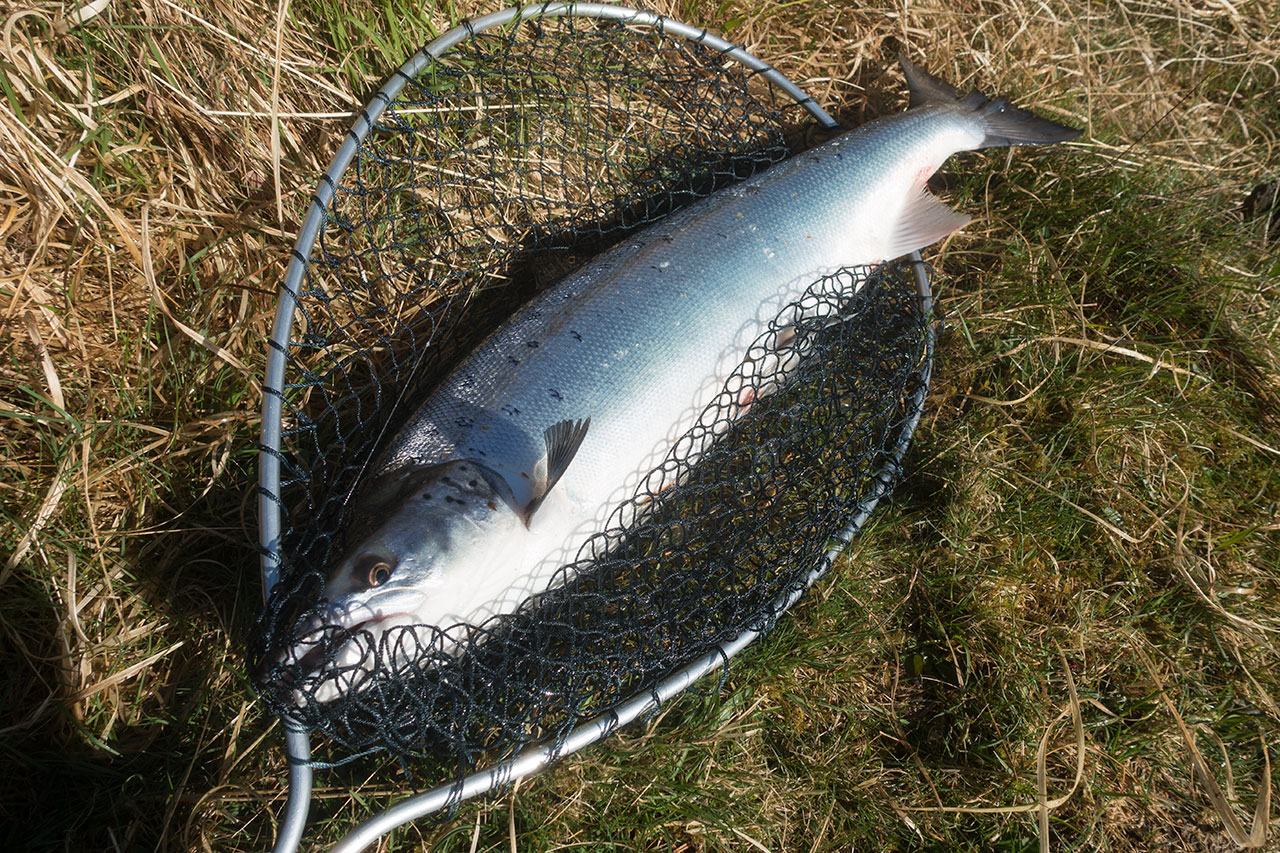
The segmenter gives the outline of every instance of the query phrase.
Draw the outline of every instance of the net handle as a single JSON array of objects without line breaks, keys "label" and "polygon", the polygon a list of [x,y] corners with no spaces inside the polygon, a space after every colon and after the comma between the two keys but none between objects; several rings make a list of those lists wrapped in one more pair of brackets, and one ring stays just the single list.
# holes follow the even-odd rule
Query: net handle
[{"label": "net handle", "polygon": [[[262,592],[265,601],[280,578],[279,542],[282,528],[280,491],[282,424],[287,356],[292,327],[311,252],[341,179],[378,118],[412,79],[461,42],[487,30],[536,18],[574,16],[608,20],[646,27],[713,48],[755,72],[800,105],[825,129],[839,126],[810,96],[770,65],[732,43],[701,29],[652,12],[599,3],[548,2],[506,9],[468,21],[436,38],[403,64],[359,112],[327,171],[322,175],[299,233],[280,289],[263,384],[262,427],[260,444],[259,511]],[[331,850],[359,851],[398,826],[539,771],[560,757],[603,739],[619,727],[656,710],[661,704],[719,667],[761,635],[762,631],[745,631],[652,688],[576,727],[561,743],[530,747],[506,762],[407,799],[362,823]],[[308,734],[287,718],[283,718],[289,767],[289,793],[272,853],[294,853],[300,845],[308,813],[313,783]],[[779,597],[778,614],[790,608],[804,591],[828,571],[838,553],[864,522],[893,481],[894,472],[921,414],[932,362],[933,330],[929,327],[921,386],[911,403],[912,409],[892,464],[881,474],[871,496],[851,522],[844,537],[798,591]],[[912,254],[923,311],[932,311],[928,273],[917,252]]]}]

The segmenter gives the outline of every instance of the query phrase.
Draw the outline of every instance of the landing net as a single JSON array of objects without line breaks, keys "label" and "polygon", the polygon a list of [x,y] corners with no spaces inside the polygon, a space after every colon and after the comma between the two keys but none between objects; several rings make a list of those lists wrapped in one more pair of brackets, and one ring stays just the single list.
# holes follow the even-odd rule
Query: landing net
[{"label": "landing net", "polygon": [[[398,93],[378,95],[319,188],[314,242],[297,250],[306,274],[281,296],[289,337],[272,343],[285,358],[285,383],[265,389],[279,409],[278,436],[264,440],[264,513],[264,573],[272,587],[251,639],[247,666],[269,710],[333,743],[331,762],[382,751],[403,760],[439,760],[455,777],[513,756],[531,743],[563,742],[580,723],[646,690],[747,631],[766,631],[791,601],[829,567],[830,554],[894,480],[927,386],[932,342],[925,275],[907,264],[841,271],[812,283],[799,321],[763,332],[755,354],[765,359],[783,336],[802,357],[756,385],[764,391],[744,416],[737,393],[727,390],[703,424],[720,438],[694,465],[674,453],[665,463],[680,485],[634,496],[636,523],[603,529],[549,588],[511,613],[444,635],[432,625],[393,630],[355,666],[373,672],[358,689],[334,701],[319,701],[303,667],[274,653],[293,645],[323,586],[327,566],[344,551],[348,500],[369,460],[449,367],[522,302],[589,256],[683,205],[763,169],[808,143],[814,121],[792,97],[725,51],[654,26],[569,16],[543,17],[470,34],[449,51],[401,69]],[[427,652],[393,665],[393,646],[411,642]],[[331,659],[344,636],[335,630],[325,647]]]}]

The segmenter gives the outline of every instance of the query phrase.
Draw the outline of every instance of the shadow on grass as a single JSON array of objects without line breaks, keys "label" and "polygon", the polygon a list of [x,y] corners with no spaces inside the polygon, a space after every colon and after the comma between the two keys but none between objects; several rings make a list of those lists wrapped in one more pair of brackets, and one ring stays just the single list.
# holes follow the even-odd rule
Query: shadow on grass
[{"label": "shadow on grass", "polygon": [[[211,486],[201,483],[197,472],[176,468],[162,503],[137,525],[122,555],[97,555],[92,542],[66,545],[80,567],[123,557],[130,588],[118,604],[146,615],[149,636],[97,639],[92,629],[79,640],[64,603],[53,601],[21,572],[10,581],[5,622],[22,625],[21,648],[5,653],[6,730],[0,748],[12,770],[0,783],[5,829],[0,848],[42,850],[191,849],[183,833],[193,802],[212,787],[234,783],[235,771],[229,767],[240,742],[227,737],[231,728],[265,729],[238,668],[242,642],[259,602],[257,555],[250,538],[256,477],[250,454],[234,454]],[[243,426],[235,445],[253,447],[249,429]],[[259,847],[269,842],[270,826],[259,822]],[[95,671],[72,671],[73,661],[91,661]],[[129,645],[132,638],[152,653],[143,655]]]}]

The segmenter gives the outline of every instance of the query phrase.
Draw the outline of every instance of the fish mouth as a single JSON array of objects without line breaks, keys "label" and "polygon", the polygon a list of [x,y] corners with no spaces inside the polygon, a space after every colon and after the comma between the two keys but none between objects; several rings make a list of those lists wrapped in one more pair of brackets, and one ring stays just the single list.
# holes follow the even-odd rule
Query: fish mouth
[{"label": "fish mouth", "polygon": [[345,626],[335,625],[333,621],[325,621],[324,614],[314,617],[307,630],[300,633],[303,638],[276,652],[276,662],[282,669],[280,682],[291,687],[295,704],[303,708],[313,702],[326,703],[358,690],[363,682],[379,670],[393,671],[406,645],[423,645],[414,634],[414,643],[399,640],[385,653],[396,659],[379,661],[378,648],[385,634],[394,627],[412,626],[414,618],[409,613],[394,612],[364,618]]},{"label": "fish mouth", "polygon": [[[327,625],[315,626],[323,632],[320,637],[314,640],[303,640],[294,645],[291,649],[284,653],[284,660],[292,662],[305,673],[319,671],[329,658],[330,668],[336,660],[337,653],[349,643],[360,638],[360,633],[376,623],[390,617],[377,616],[368,618],[355,623],[335,635],[329,642],[325,642]],[[308,650],[299,657],[296,653],[298,647],[309,646]]]}]

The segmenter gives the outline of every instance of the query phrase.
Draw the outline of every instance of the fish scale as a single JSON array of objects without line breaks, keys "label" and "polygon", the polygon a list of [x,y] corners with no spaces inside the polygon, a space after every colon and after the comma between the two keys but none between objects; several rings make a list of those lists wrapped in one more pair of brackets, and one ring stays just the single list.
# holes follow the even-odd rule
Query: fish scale
[{"label": "fish scale", "polygon": [[[325,656],[303,682],[319,702],[359,687],[377,662],[376,643],[389,630],[413,624],[446,628],[506,613],[546,585],[603,524],[630,521],[614,513],[642,488],[652,492],[669,484],[668,466],[653,470],[671,453],[685,463],[697,458],[722,430],[726,410],[710,406],[720,392],[730,395],[728,414],[743,415],[757,395],[777,386],[770,375],[794,361],[785,342],[765,358],[750,348],[774,321],[783,327],[794,320],[782,311],[802,311],[807,322],[834,310],[826,301],[799,302],[813,282],[841,268],[877,264],[931,244],[969,221],[926,192],[925,181],[952,153],[984,147],[1055,143],[1080,133],[975,91],[967,95],[902,60],[912,93],[910,110],[865,125],[682,210],[613,248],[532,300],[458,365],[399,430],[369,469],[352,502],[352,544],[329,572],[323,609],[300,626],[281,659],[307,665]],[[398,635],[392,667],[426,650]],[[327,632],[336,625],[351,632],[333,648]]]}]

